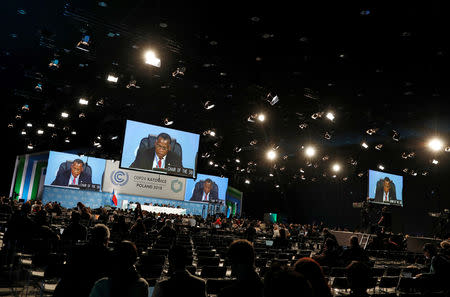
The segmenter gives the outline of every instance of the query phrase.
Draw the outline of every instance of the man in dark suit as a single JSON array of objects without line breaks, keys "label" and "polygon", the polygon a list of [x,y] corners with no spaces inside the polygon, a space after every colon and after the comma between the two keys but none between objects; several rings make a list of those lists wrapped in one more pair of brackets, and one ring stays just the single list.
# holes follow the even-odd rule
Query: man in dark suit
[{"label": "man in dark suit", "polygon": [[134,161],[130,166],[130,168],[145,169],[164,169],[168,166],[178,167],[182,167],[181,155],[180,157],[175,153],[171,151],[171,138],[167,133],[162,133],[157,136],[157,138],[155,142],[155,146],[150,148],[144,149],[139,149],[136,157]]},{"label": "man in dark suit", "polygon": [[81,159],[76,159],[71,163],[70,169],[64,170],[59,170],[55,179],[51,185],[66,186],[74,185],[78,185],[82,183],[87,184],[92,184],[92,177],[84,172],[84,163]]},{"label": "man in dark suit", "polygon": [[193,275],[185,269],[188,257],[186,249],[182,246],[175,245],[169,252],[169,274],[171,271],[171,278],[157,282],[154,289],[152,297],[170,297],[174,296],[193,297],[206,297],[206,281]]},{"label": "man in dark suit", "polygon": [[208,178],[209,179],[203,180],[205,181],[202,180],[196,183],[192,196],[189,201],[198,201],[213,202],[217,202],[219,201],[218,194],[218,188],[215,182]]},{"label": "man in dark suit", "polygon": [[396,193],[395,184],[387,177],[383,178],[385,179],[381,179],[377,182],[376,189],[375,197],[374,201],[377,202],[389,202],[393,200],[395,201],[397,200]]}]

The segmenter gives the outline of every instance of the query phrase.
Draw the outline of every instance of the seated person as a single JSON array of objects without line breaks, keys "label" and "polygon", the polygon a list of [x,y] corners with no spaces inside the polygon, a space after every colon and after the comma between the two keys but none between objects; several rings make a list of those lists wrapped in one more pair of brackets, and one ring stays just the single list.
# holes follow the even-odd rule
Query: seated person
[{"label": "seated person", "polygon": [[152,297],[170,297],[174,296],[195,297],[206,297],[206,281],[193,275],[185,269],[188,257],[186,249],[184,247],[175,245],[169,252],[169,271],[172,273],[169,279],[157,282],[154,289]]},{"label": "seated person", "polygon": [[75,241],[80,240],[82,241],[86,240],[87,236],[87,228],[81,224],[80,223],[81,216],[79,212],[75,211],[72,211],[70,224],[65,228],[62,234],[62,239],[65,240],[70,240]]},{"label": "seated person", "polygon": [[115,249],[112,255],[112,260],[111,275],[107,277],[98,280],[93,287],[90,293],[89,297],[101,297],[105,296],[116,297],[128,296],[137,297],[148,297],[148,284],[145,279],[141,278],[134,265],[137,260],[137,250],[135,244],[129,241],[122,241]]},{"label": "seated person", "polygon": [[294,267],[295,271],[303,275],[310,283],[312,287],[313,291],[313,297],[331,297],[333,296],[323,273],[321,266],[314,260],[310,258],[305,257],[300,259],[295,263]]},{"label": "seated person", "polygon": [[348,265],[353,261],[357,261],[366,263],[370,260],[369,259],[364,249],[360,247],[357,236],[352,236],[350,239],[350,244],[349,248],[344,251],[342,255],[342,260],[343,258],[344,265]]},{"label": "seated person", "polygon": [[264,277],[264,297],[292,296],[313,297],[313,294],[311,285],[305,277],[301,274],[296,271],[291,270],[286,266],[282,266],[278,263],[274,263]]},{"label": "seated person", "polygon": [[347,271],[347,275],[348,283],[352,293],[350,296],[370,296],[366,293],[369,286],[370,276],[370,268],[362,262],[354,261],[346,267]]},{"label": "seated person", "polygon": [[436,288],[442,288],[449,289],[450,269],[450,256],[443,254],[438,254],[436,247],[430,243],[426,243],[423,248],[424,253],[425,257],[431,261],[430,269],[428,273],[422,273],[415,276],[423,283],[423,287],[427,290],[432,290]]},{"label": "seated person", "polygon": [[284,249],[288,248],[289,244],[289,239],[288,241],[286,232],[287,233],[286,229],[282,228],[279,231],[279,237],[276,237],[274,240],[274,245],[273,243],[274,248]]},{"label": "seated person", "polygon": [[180,157],[175,153],[171,151],[171,144],[172,140],[170,136],[166,133],[162,133],[157,136],[154,146],[144,149],[139,149],[136,157],[134,161],[130,166],[130,168],[146,169],[150,170],[154,168],[163,169],[167,168],[167,166],[182,167],[181,155]]},{"label": "seated person", "polygon": [[189,201],[196,201],[213,202],[217,202],[219,201],[218,194],[218,185],[211,180],[209,178],[203,181],[204,180],[202,180],[196,183],[194,189],[192,196]]},{"label": "seated person", "polygon": [[51,185],[65,186],[74,185],[78,185],[81,183],[92,184],[92,177],[84,172],[84,162],[79,159],[75,159],[71,164],[70,168],[66,170],[58,170],[57,175],[55,179]]},{"label": "seated person", "polygon": [[231,285],[222,289],[223,290],[219,293],[219,297],[246,297],[248,296],[263,297],[263,284],[260,277],[258,275],[255,270],[254,264],[255,254],[253,246],[249,241],[241,239],[239,240],[235,240],[230,246],[228,252],[228,257],[231,263],[232,276],[236,277],[236,281]]},{"label": "seated person", "polygon": [[336,241],[331,238],[327,238],[324,245],[322,253],[319,254],[314,256],[313,259],[317,261],[321,266],[326,266],[333,267],[340,266],[341,247],[338,245]]}]

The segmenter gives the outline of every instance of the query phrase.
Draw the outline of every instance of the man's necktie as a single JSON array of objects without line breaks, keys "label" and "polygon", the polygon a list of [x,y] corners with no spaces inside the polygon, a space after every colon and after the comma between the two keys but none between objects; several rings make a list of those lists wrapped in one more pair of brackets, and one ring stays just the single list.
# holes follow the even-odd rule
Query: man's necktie
[{"label": "man's necktie", "polygon": [[161,168],[161,159],[159,159],[158,162],[158,168]]},{"label": "man's necktie", "polygon": [[74,184],[75,186],[76,182],[76,178],[74,176],[72,184]]},{"label": "man's necktie", "polygon": [[387,193],[385,193],[385,197],[384,201],[388,201]]}]

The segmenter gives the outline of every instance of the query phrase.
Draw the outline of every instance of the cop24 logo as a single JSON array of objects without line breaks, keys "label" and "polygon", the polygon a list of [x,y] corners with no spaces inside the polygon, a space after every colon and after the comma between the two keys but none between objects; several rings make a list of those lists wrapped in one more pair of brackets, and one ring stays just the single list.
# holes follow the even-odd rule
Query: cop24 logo
[{"label": "cop24 logo", "polygon": [[129,179],[129,177],[128,173],[118,170],[112,171],[110,178],[111,182],[115,185],[122,186],[126,185]]},{"label": "cop24 logo", "polygon": [[183,183],[176,179],[171,182],[171,190],[176,193],[180,192],[182,189]]}]

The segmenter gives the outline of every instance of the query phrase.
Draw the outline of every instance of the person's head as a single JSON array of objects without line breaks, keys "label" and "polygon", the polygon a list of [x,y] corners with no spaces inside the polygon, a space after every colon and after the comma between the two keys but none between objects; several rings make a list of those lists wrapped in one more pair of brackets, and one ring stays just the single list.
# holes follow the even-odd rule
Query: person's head
[{"label": "person's head", "polygon": [[437,250],[435,246],[433,244],[429,243],[425,243],[423,248],[424,254],[424,255],[428,260],[437,254]]},{"label": "person's head", "polygon": [[91,237],[90,242],[95,245],[102,245],[107,246],[110,237],[110,233],[109,229],[106,225],[102,224],[97,224],[92,228],[91,233]]},{"label": "person's head", "polygon": [[31,210],[31,208],[32,208],[30,203],[26,203],[22,204],[21,208],[21,212],[24,214],[29,214]]},{"label": "person's head", "polygon": [[298,260],[294,265],[294,270],[300,274],[304,275],[311,284],[314,290],[317,294],[315,295],[322,296],[328,292],[329,296],[330,290],[324,276],[323,271],[319,263],[312,259],[313,258],[305,257]]},{"label": "person's head", "polygon": [[121,242],[114,248],[113,255],[113,262],[117,265],[116,268],[121,269],[126,269],[132,266],[136,263],[138,254],[137,249],[134,243],[130,241],[125,240]]},{"label": "person's head", "polygon": [[247,269],[253,269],[255,255],[253,245],[249,240],[240,239],[232,242],[228,250],[228,257],[231,262],[232,269],[238,270],[242,268]]},{"label": "person's head", "polygon": [[168,134],[164,133],[162,133],[158,135],[155,143],[155,152],[159,159],[160,158],[161,159],[165,157],[170,150],[171,148],[171,138]]},{"label": "person's head", "polygon": [[389,192],[391,185],[391,180],[387,177],[385,177],[383,181],[383,186],[384,192],[387,192],[385,193]]},{"label": "person's head", "polygon": [[336,245],[335,239],[334,241],[332,238],[328,238],[326,239],[324,244],[326,249],[328,250],[332,250]]},{"label": "person's head", "polygon": [[169,264],[173,270],[184,270],[187,262],[188,256],[186,248],[182,246],[178,245],[174,245],[169,251],[169,257],[168,255]]},{"label": "person's head", "polygon": [[312,296],[312,290],[310,282],[301,274],[295,271],[289,269],[288,267],[275,264],[269,270],[264,277],[264,296],[267,297],[290,296],[296,295],[301,296]]},{"label": "person's head", "polygon": [[80,222],[81,216],[79,212],[77,211],[72,211],[71,215],[71,219],[72,223],[77,224]]},{"label": "person's head", "polygon": [[352,291],[357,294],[362,294],[366,293],[367,289],[369,286],[370,270],[368,266],[361,262],[357,261],[354,261],[346,267],[347,271],[347,275],[348,283]]},{"label": "person's head", "polygon": [[286,231],[284,228],[282,228],[279,230],[280,236],[281,239],[285,239],[287,238]]},{"label": "person's head", "polygon": [[71,172],[73,177],[77,178],[83,171],[83,167],[84,163],[83,161],[79,159],[76,159],[72,162],[71,167]]},{"label": "person's head", "polygon": [[330,233],[328,229],[326,228],[324,228],[323,231],[322,230],[324,236],[327,235],[331,234]]},{"label": "person's head", "polygon": [[209,194],[211,190],[213,185],[213,181],[209,178],[205,180],[203,186],[204,193]]},{"label": "person's head", "polygon": [[354,248],[359,247],[359,241],[357,236],[353,235],[352,237],[351,235],[350,242],[350,247]]}]

